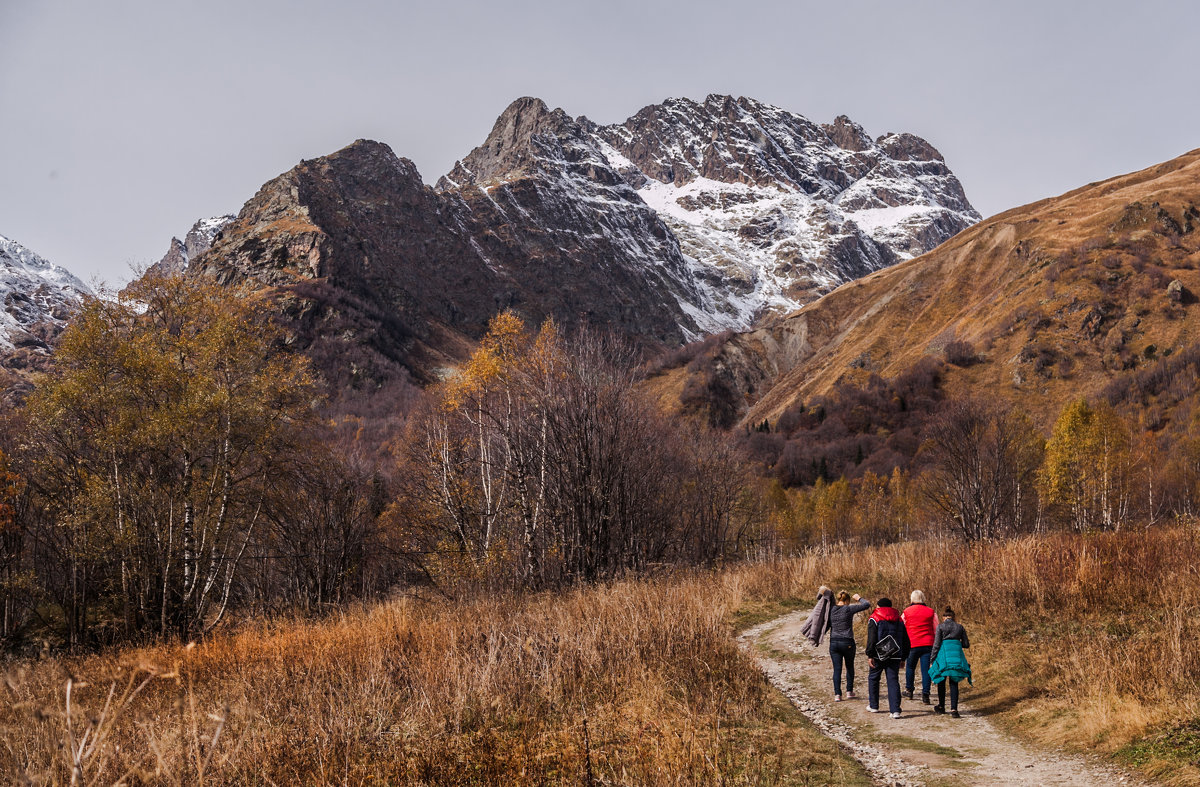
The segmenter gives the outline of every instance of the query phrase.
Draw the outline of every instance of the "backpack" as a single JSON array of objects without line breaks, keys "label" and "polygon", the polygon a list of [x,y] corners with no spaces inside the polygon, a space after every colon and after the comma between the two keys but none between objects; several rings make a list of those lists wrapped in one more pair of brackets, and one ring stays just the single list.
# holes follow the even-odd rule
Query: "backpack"
[{"label": "backpack", "polygon": [[888,634],[880,639],[875,646],[876,660],[882,662],[889,661],[900,657],[901,647],[899,643],[892,634]]}]

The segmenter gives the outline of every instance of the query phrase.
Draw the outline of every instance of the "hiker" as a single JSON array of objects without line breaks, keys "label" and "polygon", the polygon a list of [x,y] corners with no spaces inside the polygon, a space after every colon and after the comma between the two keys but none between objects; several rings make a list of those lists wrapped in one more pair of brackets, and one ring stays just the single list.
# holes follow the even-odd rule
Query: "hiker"
[{"label": "hiker", "polygon": [[894,719],[901,719],[901,701],[899,677],[899,670],[909,652],[910,644],[906,628],[889,598],[880,598],[876,610],[868,620],[866,652],[869,660],[868,689],[868,712],[879,712],[879,687],[881,675],[886,674],[890,715]]},{"label": "hiker", "polygon": [[826,630],[828,629],[830,611],[833,604],[832,592],[829,587],[822,585],[818,590],[817,602],[800,630],[814,646],[819,646]]},{"label": "hiker", "polygon": [[929,672],[933,681],[937,683],[938,703],[934,708],[935,713],[945,713],[945,702],[946,684],[948,680],[951,706],[951,718],[961,718],[957,709],[959,693],[959,683],[964,677],[971,683],[971,669],[964,652],[969,646],[969,640],[965,628],[957,622],[954,610],[948,606],[944,610],[943,620],[937,628],[932,651],[932,662]]},{"label": "hiker", "polygon": [[931,685],[929,667],[936,628],[939,623],[936,611],[926,604],[926,598],[922,590],[913,590],[910,595],[910,604],[901,615],[910,640],[911,648],[906,659],[905,688],[904,696],[909,699],[913,699],[915,686],[915,666],[920,664],[922,686],[922,704],[931,705],[930,699]]},{"label": "hiker", "polygon": [[844,662],[846,675],[846,696],[850,699],[854,699],[854,667],[856,647],[853,630],[853,619],[856,614],[869,608],[872,602],[865,600],[858,594],[851,595],[847,590],[841,590],[837,595],[837,603],[831,610],[829,620],[829,650],[833,666],[834,702],[842,702],[841,683],[842,670]]}]

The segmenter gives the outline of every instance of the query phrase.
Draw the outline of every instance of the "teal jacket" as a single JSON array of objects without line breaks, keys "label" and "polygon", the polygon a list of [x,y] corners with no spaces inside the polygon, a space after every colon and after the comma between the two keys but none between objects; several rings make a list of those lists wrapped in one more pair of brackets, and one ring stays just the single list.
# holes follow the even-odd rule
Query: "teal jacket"
[{"label": "teal jacket", "polygon": [[949,639],[941,642],[941,646],[934,661],[929,668],[929,674],[932,681],[936,683],[946,678],[956,681],[966,680],[973,685],[970,665],[967,660],[961,641],[954,639]]}]

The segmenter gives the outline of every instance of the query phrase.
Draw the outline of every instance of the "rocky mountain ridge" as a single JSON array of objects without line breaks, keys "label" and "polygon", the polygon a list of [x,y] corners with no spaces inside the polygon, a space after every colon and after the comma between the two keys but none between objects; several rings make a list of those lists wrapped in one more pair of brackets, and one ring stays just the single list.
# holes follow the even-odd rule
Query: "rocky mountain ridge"
[{"label": "rocky mountain ridge", "polygon": [[711,295],[730,316],[727,327],[745,329],[765,313],[785,313],[847,281],[927,251],[980,219],[941,154],[926,141],[910,134],[886,134],[873,141],[861,127],[842,115],[829,125],[819,125],[802,116],[752,99],[710,94],[703,102],[675,98],[644,109],[622,124],[589,128],[606,160],[669,225],[700,279],[713,282]]},{"label": "rocky mountain ridge", "polygon": [[[649,207],[673,235],[671,244],[625,244],[625,257],[662,260],[680,306],[705,334],[729,328],[745,330],[766,313],[785,313],[843,283],[928,250],[980,219],[937,150],[913,134],[886,134],[875,141],[844,115],[827,126],[753,99],[711,95],[703,103],[679,98],[645,108],[621,125],[599,126],[584,117],[574,119],[534,98],[521,98],[502,113],[487,140],[437,182],[442,193],[462,193],[469,188],[493,189],[532,179],[563,198],[599,207],[602,214],[623,213],[635,220],[617,222],[622,234],[636,241],[628,227],[655,225],[637,216]],[[577,226],[599,223],[584,211],[571,218]]]},{"label": "rocky mountain ridge", "polygon": [[95,295],[90,287],[62,267],[51,263],[20,243],[0,235],[0,296],[3,300],[3,307],[0,311],[0,352],[27,349],[42,353],[47,351],[52,340],[81,305],[85,296]]},{"label": "rocky mountain ridge", "polygon": [[17,401],[29,387],[30,374],[44,370],[51,361],[51,350],[56,340],[71,318],[81,307],[85,298],[94,294],[90,287],[60,266],[55,265],[16,241],[0,235],[0,299],[4,305],[0,309],[0,402],[9,405]]},{"label": "rocky mountain ridge", "polygon": [[928,142],[904,135],[888,135],[875,142],[844,118],[827,127],[747,98],[711,97],[702,104],[680,99],[646,109],[622,125],[602,127],[531,97],[516,100],[500,115],[484,142],[429,188],[409,160],[397,157],[385,144],[361,140],[331,155],[305,162],[265,184],[232,221],[222,223],[206,252],[179,241],[159,265],[206,272],[223,280],[279,289],[301,347],[325,346],[326,359],[357,357],[343,377],[360,381],[387,379],[400,366],[417,381],[435,380],[460,359],[496,312],[511,307],[533,325],[550,316],[569,329],[586,324],[609,330],[650,351],[730,328],[747,329],[766,313],[785,313],[848,278],[859,276],[936,244],[977,218],[954,177]]},{"label": "rocky mountain ridge", "polygon": [[172,237],[166,254],[157,262],[149,268],[150,271],[164,275],[171,275],[185,271],[191,261],[208,250],[217,234],[237,217],[233,215],[224,215],[197,220],[182,241],[177,237]]}]

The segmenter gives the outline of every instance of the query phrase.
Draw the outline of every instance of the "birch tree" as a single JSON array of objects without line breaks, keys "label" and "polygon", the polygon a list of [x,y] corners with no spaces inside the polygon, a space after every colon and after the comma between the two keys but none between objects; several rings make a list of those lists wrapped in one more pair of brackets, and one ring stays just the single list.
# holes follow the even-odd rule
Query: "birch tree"
[{"label": "birch tree", "polygon": [[317,399],[303,359],[280,350],[278,338],[252,294],[220,286],[204,277],[148,277],[136,282],[112,300],[92,299],[61,339],[55,371],[38,386],[27,404],[30,432],[24,459],[48,525],[40,531],[46,570],[68,579],[53,584],[67,620],[68,640],[79,643],[92,623],[89,607],[101,602],[123,631],[192,636],[217,624],[229,603],[247,545],[262,522],[267,480],[297,451],[296,435]]},{"label": "birch tree", "polygon": [[1064,511],[1072,528],[1079,532],[1095,528],[1118,529],[1128,517],[1134,484],[1134,464],[1129,430],[1112,408],[1106,405],[1091,406],[1084,399],[1067,404],[1056,423],[1046,447],[1046,455],[1040,478],[1048,502]]}]

